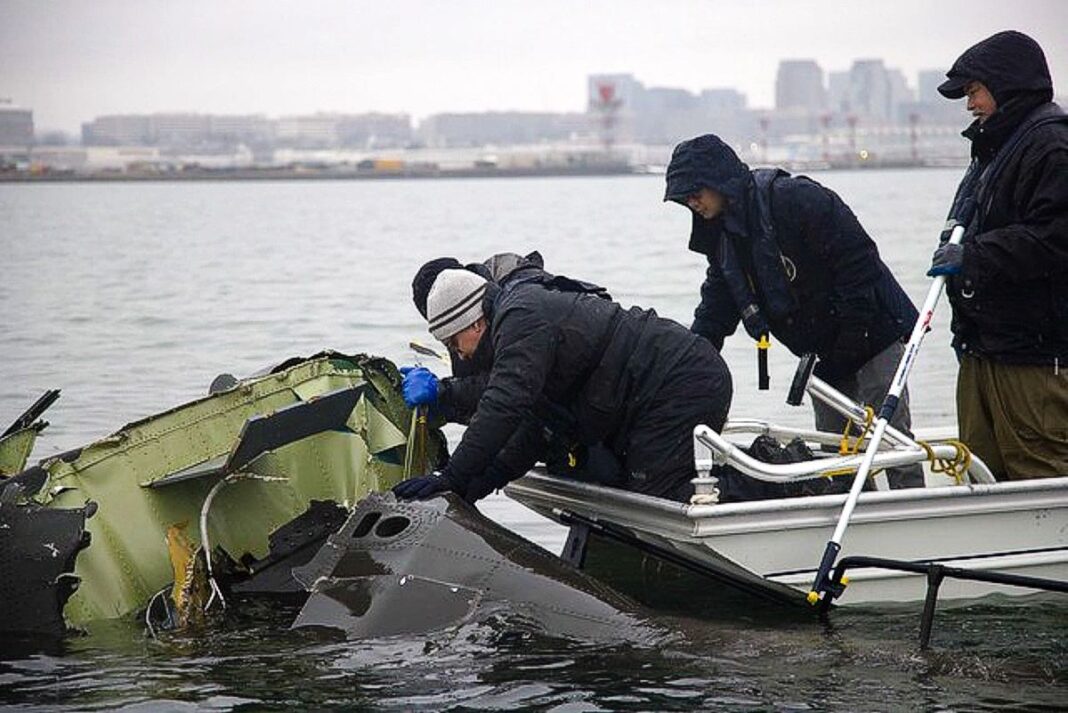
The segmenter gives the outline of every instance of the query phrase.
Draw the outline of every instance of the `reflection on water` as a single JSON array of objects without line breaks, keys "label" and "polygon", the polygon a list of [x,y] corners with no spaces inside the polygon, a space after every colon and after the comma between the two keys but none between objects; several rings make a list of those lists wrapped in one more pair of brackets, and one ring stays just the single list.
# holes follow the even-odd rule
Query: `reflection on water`
[{"label": "reflection on water", "polygon": [[[103,436],[127,422],[204,394],[217,373],[249,374],[289,356],[327,349],[373,353],[410,363],[409,340],[429,340],[410,299],[410,277],[423,261],[444,254],[475,261],[497,251],[542,251],[549,269],[602,283],[624,304],[640,304],[688,324],[703,274],[702,257],[685,251],[690,221],[683,208],[661,202],[663,177],[639,177],[441,181],[0,185],[4,277],[0,281],[0,422],[11,420],[47,388],[63,388],[35,454],[39,458]],[[960,709],[1061,706],[1068,681],[1068,606],[1063,597],[1036,607],[998,600],[938,613],[932,652],[918,653],[916,608],[839,612],[827,628],[806,617],[768,612],[760,602],[723,604],[702,595],[700,610],[669,606],[659,622],[679,635],[657,648],[607,647],[535,636],[513,621],[492,622],[428,637],[352,643],[324,640],[287,630],[295,612],[243,603],[208,631],[150,641],[137,622],[102,622],[56,651],[0,646],[0,705],[45,709],[201,709],[531,707],[562,710]],[[841,194],[876,240],[884,258],[917,304],[927,292],[926,269],[960,170],[823,172],[815,177]],[[780,344],[771,350],[772,392],[756,391],[754,345],[737,333],[724,348],[735,377],[734,414],[809,426],[810,412],[783,404],[795,362]],[[942,312],[925,344],[912,381],[914,423],[919,427],[953,426],[955,361],[948,345],[948,312]],[[486,514],[558,552],[562,530],[499,495],[481,505]],[[658,593],[683,599],[685,590]]]}]

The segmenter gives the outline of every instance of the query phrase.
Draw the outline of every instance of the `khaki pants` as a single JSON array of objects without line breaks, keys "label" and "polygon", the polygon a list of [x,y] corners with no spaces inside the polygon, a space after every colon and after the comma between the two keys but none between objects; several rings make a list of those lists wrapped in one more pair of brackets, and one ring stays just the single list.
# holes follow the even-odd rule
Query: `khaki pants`
[{"label": "khaki pants", "polygon": [[1011,365],[965,355],[961,361],[957,387],[957,406],[961,440],[986,463],[998,480],[1010,480],[1068,475],[1068,369],[1056,370],[1051,366]]}]

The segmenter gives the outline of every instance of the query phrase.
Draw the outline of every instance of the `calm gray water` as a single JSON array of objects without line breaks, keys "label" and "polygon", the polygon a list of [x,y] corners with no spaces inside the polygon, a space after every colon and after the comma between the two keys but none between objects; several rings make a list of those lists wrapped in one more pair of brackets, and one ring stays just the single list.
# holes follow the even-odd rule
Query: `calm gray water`
[{"label": "calm gray water", "polygon": [[[410,300],[410,278],[422,261],[445,254],[475,261],[496,252],[541,250],[549,269],[605,284],[623,304],[640,304],[688,324],[703,273],[702,257],[686,252],[689,218],[682,207],[661,202],[663,177],[417,181],[0,185],[0,422],[10,421],[46,388],[62,388],[34,457],[44,457],[108,434],[125,423],[201,395],[218,372],[246,375],[285,358],[320,351],[367,352],[410,363],[408,341],[430,339]],[[933,652],[917,652],[917,609],[840,613],[831,626],[732,608],[718,616],[664,616],[663,624],[680,635],[661,647],[599,647],[480,627],[429,639],[326,644],[289,633],[285,614],[238,615],[212,636],[148,641],[135,622],[109,622],[53,652],[0,652],[0,703],[29,709],[290,708],[535,708],[561,711],[703,709],[767,710],[1008,709],[1062,706],[1068,699],[1068,603],[1051,598],[1039,606],[997,600],[939,614]],[[823,172],[815,177],[844,196],[877,242],[883,256],[918,305],[927,291],[926,269],[960,170]],[[757,416],[804,427],[812,421],[807,407],[789,408],[783,401],[796,362],[781,345],[772,350],[772,392],[756,391],[754,345],[741,333],[728,340],[724,353],[735,374],[734,416]],[[911,378],[916,427],[953,427],[955,364],[942,311]],[[481,506],[491,517],[550,549],[559,550],[562,530],[499,495]]]}]

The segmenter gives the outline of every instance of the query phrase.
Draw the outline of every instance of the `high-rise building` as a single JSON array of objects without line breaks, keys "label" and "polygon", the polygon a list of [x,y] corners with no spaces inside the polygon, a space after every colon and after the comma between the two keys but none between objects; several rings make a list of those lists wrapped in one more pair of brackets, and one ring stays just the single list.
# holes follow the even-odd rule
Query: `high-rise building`
[{"label": "high-rise building", "polygon": [[937,90],[938,86],[946,80],[946,76],[943,70],[922,70],[918,72],[918,92],[917,101],[921,103],[937,103],[946,100]]},{"label": "high-rise building", "polygon": [[871,120],[888,121],[893,118],[893,111],[891,82],[882,59],[869,59],[854,61],[849,73],[849,106],[852,113]]},{"label": "high-rise building", "polygon": [[900,69],[888,68],[886,74],[888,80],[890,96],[889,118],[896,121],[904,122],[908,121],[908,115],[901,115],[901,107],[915,102],[915,93],[908,84],[905,75]]},{"label": "high-rise building", "polygon": [[27,147],[34,143],[34,128],[32,110],[18,108],[8,100],[0,100],[0,146],[15,147]]},{"label": "high-rise building", "polygon": [[827,104],[827,94],[823,81],[823,71],[815,61],[810,59],[784,60],[780,62],[776,79],[776,110],[792,110],[801,109],[813,112],[823,111]]},{"label": "high-rise building", "polygon": [[849,71],[835,71],[828,74],[828,107],[832,112],[844,115],[850,114],[851,110],[851,105],[850,88],[851,84]]}]

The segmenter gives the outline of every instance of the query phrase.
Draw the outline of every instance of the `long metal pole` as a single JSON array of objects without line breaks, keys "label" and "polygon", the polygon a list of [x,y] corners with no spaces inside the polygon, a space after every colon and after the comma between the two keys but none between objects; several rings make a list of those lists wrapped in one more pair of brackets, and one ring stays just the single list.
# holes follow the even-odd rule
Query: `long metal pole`
[{"label": "long metal pole", "polygon": [[[808,595],[809,602],[815,604],[829,594],[832,584],[829,576],[841,547],[842,540],[860,493],[871,469],[873,461],[889,422],[895,412],[921,344],[930,327],[936,306],[944,287],[946,275],[939,275],[934,278],[920,313],[881,408],[873,432],[832,536],[826,546],[811,590]],[[948,243],[959,244],[965,231],[967,218],[954,224]],[[965,208],[961,216],[967,216],[971,211]]]}]

